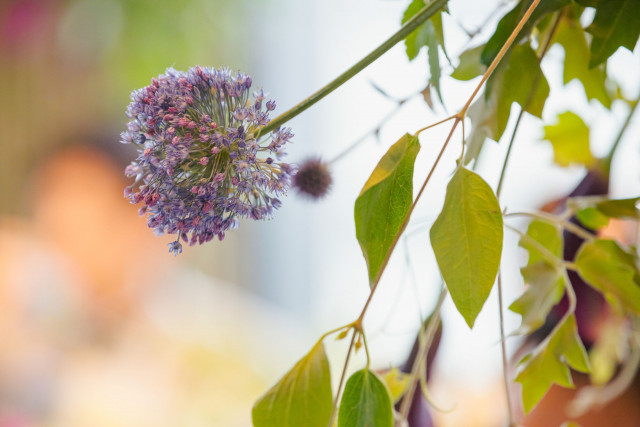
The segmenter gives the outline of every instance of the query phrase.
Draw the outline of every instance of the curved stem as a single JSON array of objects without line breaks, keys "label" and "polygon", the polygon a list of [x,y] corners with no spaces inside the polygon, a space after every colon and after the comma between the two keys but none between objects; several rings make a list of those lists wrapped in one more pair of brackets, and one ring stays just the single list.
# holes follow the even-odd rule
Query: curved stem
[{"label": "curved stem", "polygon": [[426,329],[424,339],[419,340],[419,348],[413,363],[408,389],[403,398],[400,410],[400,416],[401,420],[406,420],[408,416],[413,398],[420,375],[422,364],[427,362],[425,360],[434,338],[440,321],[440,310],[447,294],[447,288],[443,285],[440,296]]},{"label": "curved stem", "polygon": [[422,9],[402,26],[397,32],[361,60],[331,82],[321,89],[289,110],[280,115],[263,127],[256,131],[256,138],[269,132],[275,129],[307,109],[339,87],[361,71],[385,53],[392,47],[404,39],[426,21],[442,9],[449,0],[435,0]]},{"label": "curved stem", "polygon": [[503,217],[513,217],[520,216],[533,218],[555,225],[559,226],[581,238],[586,241],[590,242],[597,238],[593,234],[564,218],[542,212],[532,213],[534,212],[516,212],[514,213],[505,213]]}]

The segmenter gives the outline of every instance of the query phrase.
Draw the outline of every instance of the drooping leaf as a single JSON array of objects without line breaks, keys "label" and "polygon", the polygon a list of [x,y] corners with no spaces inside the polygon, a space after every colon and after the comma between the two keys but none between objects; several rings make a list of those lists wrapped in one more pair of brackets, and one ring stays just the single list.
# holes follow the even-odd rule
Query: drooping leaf
[{"label": "drooping leaf", "polygon": [[574,388],[569,367],[582,372],[589,372],[589,363],[584,346],[578,335],[575,317],[571,314],[549,339],[546,345],[541,346],[521,361],[523,367],[514,381],[522,383],[522,395],[525,412],[529,413],[547,392],[554,383],[566,388]]},{"label": "drooping leaf", "polygon": [[[518,45],[513,48],[507,63],[502,65],[503,70],[498,70],[498,74],[491,78],[487,85],[487,91],[497,90],[497,117],[498,129],[497,138],[499,139],[506,127],[510,114],[512,103],[516,102],[529,113],[539,118],[543,117],[542,112],[550,91],[548,83],[540,67],[539,60],[532,48],[528,45]],[[529,96],[533,89],[533,96]]]},{"label": "drooping leaf", "polygon": [[608,0],[604,1],[599,1],[596,5],[596,13],[593,22],[586,30],[592,34],[593,38],[591,42],[589,66],[594,67],[604,62],[620,47],[624,47],[631,51],[633,51],[640,34],[640,0]]},{"label": "drooping leaf", "polygon": [[527,45],[520,45],[513,48],[510,54],[506,56],[487,82],[485,89],[485,96],[476,100],[468,110],[468,116],[471,120],[472,126],[471,132],[467,140],[467,150],[462,163],[467,164],[476,158],[481,150],[486,138],[499,141],[507,125],[510,115],[512,104],[516,102],[529,113],[537,117],[541,117],[544,106],[549,94],[549,85],[541,69],[535,52]]},{"label": "drooping leaf", "polygon": [[589,141],[589,129],[582,119],[577,115],[569,111],[558,114],[557,123],[552,125],[548,125],[544,127],[544,139],[550,141],[553,147],[554,153],[554,162],[560,166],[566,167],[573,164],[578,164],[583,165],[587,168],[593,164],[594,160],[590,150]]},{"label": "drooping leaf", "polygon": [[[484,65],[489,66],[505,43],[533,1],[534,0],[522,0],[500,20],[494,33],[488,41],[481,55],[481,60]],[[540,18],[561,8],[571,3],[571,0],[541,0],[534,10],[531,16],[518,35],[515,41],[517,43],[529,34],[536,23]]]},{"label": "drooping leaf", "polygon": [[338,417],[338,427],[393,427],[393,406],[390,394],[384,383],[372,372],[367,369],[363,369],[353,374],[346,383],[344,393],[340,405]]},{"label": "drooping leaf", "polygon": [[466,50],[459,56],[459,64],[451,75],[452,78],[463,81],[467,81],[483,74],[487,68],[480,60],[480,56],[484,48],[484,44],[476,47]]},{"label": "drooping leaf", "polygon": [[640,197],[634,197],[636,198],[602,200],[596,203],[595,207],[606,216],[614,218],[640,219],[640,210],[639,205],[640,201]]},{"label": "drooping leaf", "polygon": [[276,384],[255,403],[252,412],[253,426],[258,427],[290,427],[309,426],[326,427],[330,420],[333,404],[329,363],[325,353],[324,345],[320,340],[307,355],[297,362],[295,366]]},{"label": "drooping leaf", "polygon": [[582,84],[588,99],[597,99],[601,104],[607,108],[611,108],[611,100],[605,86],[605,81],[606,75],[602,67],[589,67],[589,47],[584,32],[581,27],[578,19],[570,19],[566,18],[561,21],[558,27],[555,38],[556,42],[563,46],[565,53],[563,79],[565,85],[574,79],[578,79]]},{"label": "drooping leaf", "polygon": [[410,381],[410,375],[404,373],[397,368],[393,368],[386,372],[382,377],[382,379],[388,388],[393,401],[395,404],[403,396],[406,391]]},{"label": "drooping leaf", "polygon": [[[442,47],[444,52],[444,34],[442,24],[442,12],[438,12],[414,31],[406,37],[405,42],[406,50],[409,60],[415,59],[422,48],[426,46],[430,73],[429,82],[435,89],[442,103],[442,96],[440,90],[440,80],[441,70],[439,56],[438,46]],[[425,0],[413,0],[403,14],[402,25],[417,13],[426,6]]]},{"label": "drooping leaf", "polygon": [[420,148],[418,138],[406,133],[402,138],[389,148],[376,167],[361,191],[355,203],[355,218],[356,234],[368,267],[370,285],[374,282],[393,241],[398,233],[412,203],[413,191],[413,173],[415,160]]},{"label": "drooping leaf", "polygon": [[554,225],[540,220],[533,220],[529,225],[526,234],[528,238],[522,238],[518,244],[529,252],[529,257],[527,265],[530,266],[542,262],[551,263],[541,252],[538,248],[529,242],[528,237],[535,241],[558,259],[562,259],[563,251],[563,239],[561,229]]},{"label": "drooping leaf", "polygon": [[552,266],[544,262],[540,261],[521,269],[523,277],[528,286],[522,295],[510,305],[509,309],[514,312],[520,314],[522,318],[521,326],[516,333],[523,334],[528,334],[540,328],[544,323],[546,318],[552,307],[558,303],[564,294],[564,286],[560,273]]},{"label": "drooping leaf", "polygon": [[626,311],[640,315],[640,278],[634,256],[624,250],[614,240],[596,239],[582,245],[576,256],[575,263],[581,277],[590,285],[604,294],[606,298]]},{"label": "drooping leaf", "polygon": [[456,307],[471,328],[490,292],[496,277],[501,258],[503,235],[503,223],[499,204],[492,189],[480,176],[464,168],[458,168],[448,185],[443,209],[433,225],[430,232],[432,246],[442,275]]},{"label": "drooping leaf", "polygon": [[497,96],[493,93],[490,98],[480,97],[474,101],[468,109],[467,116],[471,120],[472,128],[466,141],[466,149],[464,154],[463,163],[466,165],[477,158],[487,138],[494,140],[499,140],[498,132],[497,111]]}]

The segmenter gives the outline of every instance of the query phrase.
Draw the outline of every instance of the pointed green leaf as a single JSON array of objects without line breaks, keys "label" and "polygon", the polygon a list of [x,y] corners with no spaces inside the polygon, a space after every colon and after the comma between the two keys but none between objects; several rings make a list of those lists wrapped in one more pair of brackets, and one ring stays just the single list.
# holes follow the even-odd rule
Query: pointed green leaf
[{"label": "pointed green leaf", "polygon": [[503,223],[499,204],[493,191],[480,176],[464,168],[459,168],[448,185],[443,209],[433,225],[430,232],[432,246],[442,275],[456,307],[465,319],[468,325],[472,327],[488,296],[495,280],[500,262],[503,237]]},{"label": "pointed green leaf", "polygon": [[484,44],[476,47],[468,49],[461,54],[459,58],[459,64],[451,75],[452,78],[463,81],[467,81],[482,75],[486,71],[487,67],[481,63],[480,58],[481,53],[484,48]]},{"label": "pointed green leaf", "polygon": [[[539,60],[532,48],[528,45],[518,45],[513,48],[505,67],[498,72],[504,74],[500,77],[496,74],[487,85],[487,90],[497,90],[497,102],[498,140],[506,128],[513,102],[516,102],[529,113],[541,119],[543,109],[550,90],[548,83],[540,67]],[[530,101],[530,95],[532,88],[535,88]],[[496,87],[496,79],[499,82]]]},{"label": "pointed green leaf", "polygon": [[258,427],[292,427],[307,426],[326,427],[329,422],[333,406],[329,363],[325,353],[324,344],[320,340],[308,354],[304,357],[276,384],[255,403],[252,412],[253,426]]},{"label": "pointed green leaf", "polygon": [[576,211],[576,215],[584,226],[594,229],[598,229],[608,225],[609,218],[628,219],[640,220],[640,208],[639,210],[640,197],[625,199],[609,199],[605,197],[591,196],[585,197],[575,197],[568,200],[567,205]]},{"label": "pointed green leaf", "polygon": [[581,247],[576,256],[575,263],[579,273],[588,284],[603,293],[606,297],[615,301],[626,311],[640,315],[640,276],[636,265],[636,261],[633,255],[625,251],[613,240],[597,239],[591,242],[585,242]]},{"label": "pointed green leaf", "polygon": [[581,372],[588,372],[590,367],[584,346],[578,335],[575,317],[571,314],[549,339],[547,343],[538,348],[535,352],[522,359],[523,368],[514,381],[522,383],[523,403],[525,412],[529,413],[547,392],[554,383],[567,388],[574,388],[569,366]]},{"label": "pointed green leaf", "polygon": [[[517,5],[500,20],[494,33],[487,43],[485,48],[482,53],[481,60],[484,65],[489,66],[505,43],[533,1],[534,0],[521,0]],[[540,18],[561,8],[571,3],[571,0],[541,0],[534,10],[531,16],[518,35],[515,41],[517,43],[529,34],[536,23]]]},{"label": "pointed green leaf", "polygon": [[370,285],[374,282],[396,236],[411,206],[413,194],[413,173],[415,160],[420,148],[418,137],[406,134],[393,145],[382,158],[361,191],[355,203],[355,216],[356,236],[359,242],[368,267]]},{"label": "pointed green leaf", "polygon": [[353,374],[346,383],[338,414],[338,427],[393,427],[393,406],[390,394],[384,383],[372,372],[367,369],[363,369]]},{"label": "pointed green leaf", "polygon": [[560,166],[566,167],[572,164],[578,164],[583,165],[587,168],[593,164],[594,160],[589,147],[589,129],[581,118],[577,115],[568,111],[558,115],[557,123],[553,125],[544,126],[544,139],[550,141],[553,147],[554,153],[554,161]]},{"label": "pointed green leaf", "polygon": [[[415,59],[422,47],[427,47],[427,51],[430,74],[429,81],[436,91],[442,103],[442,97],[440,91],[440,80],[441,70],[439,56],[438,46],[442,47],[444,52],[444,34],[442,26],[442,12],[438,12],[414,31],[406,37],[405,42],[407,55],[410,61]],[[427,3],[423,0],[413,0],[403,14],[402,25],[417,13],[424,8]]]},{"label": "pointed green leaf", "polygon": [[598,2],[596,8],[596,14],[592,23],[587,29],[593,36],[591,43],[591,55],[588,66],[593,67],[604,62],[620,47],[624,47],[631,51],[633,51],[640,34],[640,0],[608,0]]},{"label": "pointed green leaf", "polygon": [[640,201],[640,197],[634,197],[636,198],[622,199],[607,199],[599,201],[595,206],[600,212],[609,217],[614,218],[640,219],[640,210],[639,205]]},{"label": "pointed green leaf", "polygon": [[555,41],[563,46],[565,53],[563,78],[565,85],[574,79],[578,79],[582,84],[586,95],[589,100],[596,99],[607,108],[611,108],[611,100],[605,86],[605,79],[606,75],[604,71],[601,67],[589,68],[589,49],[584,31],[581,28],[579,20],[565,18],[561,22],[557,30]]},{"label": "pointed green leaf", "polygon": [[554,267],[544,262],[538,262],[521,269],[523,277],[528,286],[523,295],[513,302],[509,308],[512,311],[521,315],[522,319],[521,326],[517,331],[521,334],[528,334],[540,328],[544,323],[546,318],[552,307],[558,303],[564,294],[564,288],[560,273]]}]

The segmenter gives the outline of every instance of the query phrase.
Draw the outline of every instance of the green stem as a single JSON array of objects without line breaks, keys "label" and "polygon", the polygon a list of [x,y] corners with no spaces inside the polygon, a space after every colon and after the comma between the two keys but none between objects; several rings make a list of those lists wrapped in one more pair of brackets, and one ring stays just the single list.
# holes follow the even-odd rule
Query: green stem
[{"label": "green stem", "polygon": [[640,98],[630,103],[631,107],[626,119],[617,136],[609,153],[603,160],[603,169],[608,177],[609,173],[613,157],[626,130],[631,121],[637,107],[640,102]]},{"label": "green stem", "polygon": [[306,99],[274,119],[266,125],[256,131],[256,137],[266,134],[277,128],[304,111],[349,80],[385,53],[399,42],[403,40],[427,20],[433,16],[444,7],[448,0],[435,0],[427,5],[409,20],[393,35],[361,60],[331,82]]}]

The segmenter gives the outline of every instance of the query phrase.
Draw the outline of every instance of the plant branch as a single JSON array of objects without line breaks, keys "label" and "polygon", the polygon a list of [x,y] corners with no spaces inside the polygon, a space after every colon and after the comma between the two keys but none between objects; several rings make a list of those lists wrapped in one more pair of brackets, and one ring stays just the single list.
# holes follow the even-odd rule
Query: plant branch
[{"label": "plant branch", "polygon": [[280,115],[263,127],[256,131],[256,138],[272,131],[304,111],[329,94],[353,77],[385,53],[392,47],[404,39],[421,25],[441,10],[449,0],[435,0],[427,5],[406,22],[397,32],[361,60],[331,82],[289,110]]},{"label": "plant branch", "polygon": [[332,412],[328,426],[329,427],[333,426],[335,418],[337,415],[338,404],[340,396],[344,383],[349,362],[355,342],[356,336],[358,332],[357,329],[354,328],[352,336],[345,361],[338,387],[334,400]]},{"label": "plant branch", "polygon": [[534,212],[517,212],[513,213],[505,213],[503,217],[515,217],[517,216],[528,217],[536,219],[562,227],[573,234],[583,239],[583,240],[591,242],[596,238],[593,234],[564,218],[542,212],[532,213]]},{"label": "plant branch", "polygon": [[603,160],[603,167],[606,174],[608,175],[609,173],[613,157],[632,118],[640,102],[640,98],[630,103],[631,108],[617,136],[609,153]]}]

